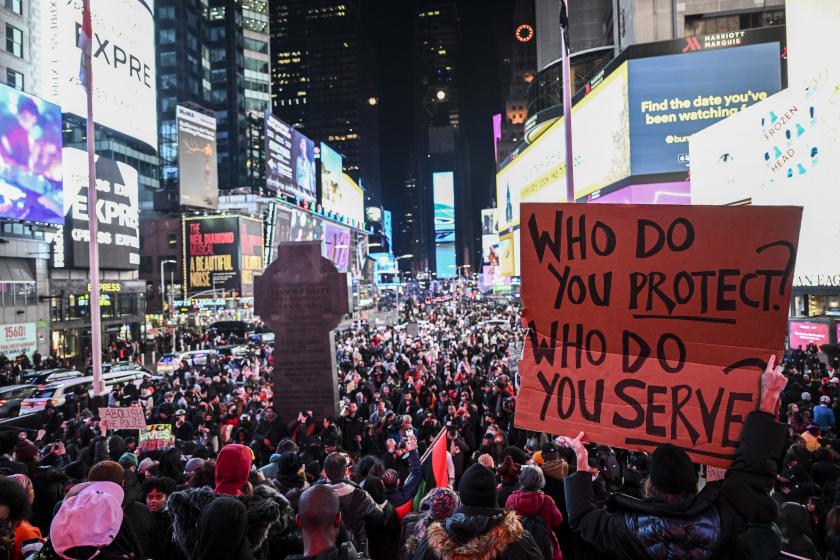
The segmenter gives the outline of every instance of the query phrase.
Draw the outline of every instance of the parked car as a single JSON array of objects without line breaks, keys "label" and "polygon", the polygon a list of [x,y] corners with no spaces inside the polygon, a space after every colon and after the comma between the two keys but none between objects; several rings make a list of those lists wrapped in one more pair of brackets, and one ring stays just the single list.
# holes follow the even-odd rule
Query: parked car
[{"label": "parked car", "polygon": [[218,357],[219,353],[213,349],[208,350],[200,350],[184,352],[179,355],[180,360],[188,366],[202,366],[207,364],[210,354]]},{"label": "parked car", "polygon": [[11,418],[19,416],[21,408],[21,402],[25,399],[33,395],[38,389],[38,385],[26,384],[21,385],[16,385],[0,387],[0,418]]},{"label": "parked car", "polygon": [[[43,410],[49,404],[58,407],[65,405],[67,395],[74,393],[78,389],[86,391],[93,397],[93,376],[86,376],[79,378],[53,382],[46,385],[37,387],[35,392],[21,402],[20,407],[21,414],[29,414]],[[103,375],[107,391],[116,384],[132,383],[138,386],[145,379],[154,379],[154,377],[146,371],[140,370],[128,371],[110,372]]]},{"label": "parked car", "polygon": [[182,360],[177,354],[163,354],[155,367],[158,374],[164,374],[173,373],[181,368]]},{"label": "parked car", "polygon": [[[131,362],[122,361],[124,362],[106,362],[102,364],[102,373],[116,372],[121,371],[132,371],[139,370],[148,372],[149,373],[153,373],[148,369]],[[87,375],[92,375],[93,371],[92,365],[87,368]]]},{"label": "parked car", "polygon": [[52,382],[69,379],[83,377],[85,374],[79,371],[65,368],[55,368],[57,369],[35,370],[28,370],[23,372],[22,381],[24,384],[39,385],[44,385]]}]

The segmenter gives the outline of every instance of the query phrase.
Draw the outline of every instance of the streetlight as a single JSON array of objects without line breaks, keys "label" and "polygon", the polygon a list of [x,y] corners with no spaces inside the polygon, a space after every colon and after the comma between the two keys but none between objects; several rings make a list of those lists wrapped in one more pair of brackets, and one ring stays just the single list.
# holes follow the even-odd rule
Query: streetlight
[{"label": "streetlight", "polygon": [[443,90],[438,90],[435,95],[437,100],[439,101],[443,101],[446,97],[446,92]]},{"label": "streetlight", "polygon": [[[165,285],[165,265],[170,264],[177,264],[177,261],[172,259],[166,259],[160,261],[160,268],[161,300],[162,315],[163,317],[164,301],[166,296]],[[174,285],[174,270],[173,272],[173,277],[170,283],[170,291],[169,314],[170,322],[172,322],[173,310],[173,296],[172,292]],[[173,326],[172,333],[172,352],[174,353],[176,349],[175,346],[175,330]]]}]

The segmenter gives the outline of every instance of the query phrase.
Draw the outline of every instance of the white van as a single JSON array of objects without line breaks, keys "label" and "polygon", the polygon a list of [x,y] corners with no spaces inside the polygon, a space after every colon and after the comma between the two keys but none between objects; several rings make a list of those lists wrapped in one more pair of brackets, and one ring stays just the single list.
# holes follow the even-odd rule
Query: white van
[{"label": "white van", "polygon": [[[93,376],[87,376],[79,378],[71,379],[50,383],[38,388],[34,394],[20,403],[20,416],[44,410],[49,403],[57,407],[63,406],[66,400],[66,395],[71,394],[80,386],[93,397]],[[131,383],[138,385],[146,378],[153,378],[147,371],[136,370],[132,371],[121,371],[102,374],[107,390],[117,384]]]}]

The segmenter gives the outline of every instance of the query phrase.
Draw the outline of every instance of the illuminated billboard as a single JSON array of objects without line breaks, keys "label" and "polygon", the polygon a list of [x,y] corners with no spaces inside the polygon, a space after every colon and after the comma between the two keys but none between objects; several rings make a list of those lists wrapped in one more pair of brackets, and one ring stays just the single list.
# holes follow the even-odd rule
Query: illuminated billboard
[{"label": "illuminated billboard", "polygon": [[689,136],[770,96],[782,89],[780,46],[776,41],[718,49],[714,49],[630,60],[629,100],[632,174],[637,175],[685,171],[689,168],[688,141]]},{"label": "illuminated billboard", "polygon": [[[573,106],[573,136],[575,144],[575,196],[579,197],[621,180],[630,174],[630,138],[627,103],[628,95],[627,63],[623,63]],[[519,226],[519,203],[524,202],[562,202],[566,200],[565,127],[562,117],[554,123],[539,137],[497,173],[496,192],[498,229],[502,232]]]},{"label": "illuminated billboard", "polygon": [[214,209],[218,207],[218,177],[216,139],[216,118],[180,105],[176,109],[176,119],[178,134],[179,202],[183,206]]},{"label": "illuminated billboard", "polygon": [[198,216],[183,218],[183,257],[185,288],[188,295],[194,295],[199,292],[209,292],[222,291],[247,296],[253,295],[253,275],[263,270],[263,239],[262,222],[256,219],[237,216]]},{"label": "illuminated billboard", "polygon": [[266,184],[267,188],[293,196],[305,201],[316,202],[316,173],[314,147],[314,142],[267,111],[265,117],[265,138]]},{"label": "illuminated billboard", "polygon": [[789,348],[795,350],[799,348],[806,349],[809,344],[815,344],[818,348],[825,344],[829,344],[829,324],[827,323],[804,321],[789,321]]},{"label": "illuminated billboard", "polygon": [[322,255],[332,261],[340,272],[346,272],[349,265],[349,260],[351,245],[351,236],[349,228],[340,225],[321,218],[311,213],[291,208],[291,220],[287,238],[277,237],[281,241],[322,241]]},{"label": "illuminated billboard", "polygon": [[4,85],[0,84],[0,183],[0,217],[60,225],[64,223],[64,207],[62,185],[62,129],[61,112],[58,106]]},{"label": "illuminated billboard", "polygon": [[[121,270],[135,270],[139,268],[140,259],[138,171],[125,163],[97,156],[95,165],[97,206],[95,214],[97,218],[100,267],[104,269]],[[53,265],[58,267],[89,269],[89,236],[88,223],[90,214],[88,204],[88,152],[66,147],[63,151],[64,171],[64,206],[66,221],[62,232],[56,235],[55,244],[63,244],[64,251],[56,249]]]},{"label": "illuminated billboard", "polygon": [[451,243],[455,241],[455,212],[454,189],[454,172],[435,172],[433,176],[434,223],[435,239],[436,244],[445,243]]},{"label": "illuminated billboard", "polygon": [[329,207],[325,206],[325,210],[336,212],[341,215],[350,219],[353,223],[354,227],[363,227],[364,221],[364,190],[348,175],[342,172],[340,180],[340,187],[335,197],[331,201]]},{"label": "illuminated billboard", "polygon": [[[157,107],[157,78],[155,72],[155,39],[157,35],[153,12],[155,3],[151,0],[90,0],[90,7],[94,35],[92,39],[93,101],[96,123],[142,142],[156,150],[158,138]],[[87,113],[87,98],[80,79],[80,51],[77,45],[82,22],[82,1],[52,1],[43,3],[39,20],[41,24],[41,93],[47,100],[60,105],[63,112],[85,117]],[[171,75],[167,79],[176,80],[177,76]],[[29,59],[30,53],[24,52],[25,58]]]},{"label": "illuminated billboard", "polygon": [[494,266],[498,265],[499,257],[499,240],[498,229],[496,223],[497,218],[495,209],[481,209],[482,225],[482,263]]},{"label": "illuminated billboard", "polygon": [[343,177],[343,157],[326,143],[321,142],[321,203],[324,211],[345,215],[349,201],[348,197],[353,197],[353,193],[344,191],[352,187]]}]

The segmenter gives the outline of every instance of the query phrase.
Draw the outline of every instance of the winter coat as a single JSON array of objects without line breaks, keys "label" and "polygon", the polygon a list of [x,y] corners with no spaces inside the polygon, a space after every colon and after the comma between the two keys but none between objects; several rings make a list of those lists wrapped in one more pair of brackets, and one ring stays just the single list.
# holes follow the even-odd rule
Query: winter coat
[{"label": "winter coat", "polygon": [[357,550],[367,555],[367,548],[366,522],[381,523],[383,518],[383,511],[374,501],[368,493],[349,480],[343,482],[326,484],[338,494],[344,526],[353,534],[354,544]]},{"label": "winter coat", "polygon": [[514,512],[500,509],[468,506],[460,506],[453,515],[442,523],[433,523],[427,528],[426,535],[414,553],[413,560],[541,560],[543,556],[534,540],[524,528]]},{"label": "winter coat", "polygon": [[[184,555],[189,558],[195,553],[197,542],[197,529],[202,510],[211,502],[220,496],[208,488],[197,488],[173,493],[168,499],[167,508],[173,515],[173,528],[174,540]],[[247,513],[247,539],[253,555],[258,557],[270,531],[278,526],[291,527],[293,520],[293,512],[287,500],[277,492],[272,498],[257,496],[237,496],[236,499],[241,500],[246,507]]]},{"label": "winter coat", "polygon": [[320,554],[316,556],[308,556],[298,555],[288,556],[285,560],[367,560],[364,555],[356,551],[351,543],[345,543],[338,547],[331,547]]},{"label": "winter coat", "polygon": [[378,523],[372,522],[368,523],[366,529],[368,537],[369,557],[373,560],[392,560],[397,558],[398,554],[400,534],[400,520],[393,505],[385,501],[381,506],[383,510],[383,516],[382,521]]},{"label": "winter coat", "polygon": [[562,560],[562,555],[557,537],[552,530],[562,525],[563,517],[552,498],[540,491],[516,490],[508,498],[505,505],[506,509],[512,509],[521,517],[527,517],[540,516],[552,538],[550,545],[553,554],[553,560]]},{"label": "winter coat", "polygon": [[403,505],[408,501],[413,499],[418,490],[422,477],[422,469],[419,455],[417,451],[413,450],[408,454],[410,469],[410,473],[403,484],[392,488],[386,488],[385,492],[385,496],[388,502],[396,508]]},{"label": "winter coat", "polygon": [[768,414],[756,411],[750,414],[745,422],[736,456],[723,481],[707,484],[700,493],[681,502],[671,504],[648,500],[640,500],[619,494],[615,495],[608,512],[595,504],[592,477],[587,473],[579,471],[565,480],[567,509],[571,525],[587,541],[616,558],[631,560],[677,558],[691,558],[695,560],[739,558],[735,545],[736,537],[747,529],[749,523],[766,523],[776,518],[777,508],[769,493],[776,475],[776,461],[781,455],[785,442],[786,426],[778,423]]}]

